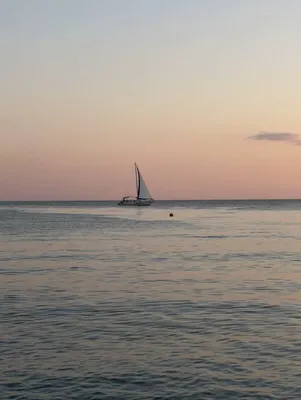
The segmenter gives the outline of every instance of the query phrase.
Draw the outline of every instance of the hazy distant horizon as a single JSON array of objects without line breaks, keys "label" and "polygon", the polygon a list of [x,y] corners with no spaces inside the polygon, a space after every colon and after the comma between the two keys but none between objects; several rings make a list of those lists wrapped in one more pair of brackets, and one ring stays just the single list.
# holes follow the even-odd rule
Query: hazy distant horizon
[{"label": "hazy distant horizon", "polygon": [[301,198],[300,173],[301,169],[301,118],[299,109],[301,88],[301,31],[300,26],[301,2],[293,0],[287,3],[282,0],[255,0],[248,2],[237,0],[155,0],[148,2],[133,0],[28,0],[24,2],[2,0],[0,4],[0,44],[2,59],[0,82],[2,96],[0,100],[0,200],[21,199],[119,199],[123,196],[135,194],[134,161],[138,165],[155,199],[179,198],[242,199]]},{"label": "hazy distant horizon", "polygon": [[[233,202],[249,202],[272,201],[301,201],[301,198],[242,198],[226,198],[222,199],[156,199],[154,204],[157,202]],[[100,202],[106,203],[117,202],[121,199],[112,199],[108,200],[100,199],[73,199],[65,200],[67,199],[62,200],[56,199],[57,200],[52,199],[34,200],[24,200],[0,200],[0,204],[3,203],[63,203],[81,202],[85,203],[87,202],[96,203],[102,203]]]}]

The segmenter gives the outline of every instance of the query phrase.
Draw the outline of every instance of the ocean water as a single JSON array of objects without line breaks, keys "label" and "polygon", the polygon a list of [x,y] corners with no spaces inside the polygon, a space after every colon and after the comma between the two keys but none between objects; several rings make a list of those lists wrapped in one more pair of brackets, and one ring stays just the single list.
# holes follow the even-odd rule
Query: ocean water
[{"label": "ocean water", "polygon": [[244,201],[184,202],[157,202],[150,208],[121,208],[109,202],[0,203],[0,400],[7,400],[99,400],[172,399],[176,400],[237,399],[288,400],[301,398],[301,201]]}]

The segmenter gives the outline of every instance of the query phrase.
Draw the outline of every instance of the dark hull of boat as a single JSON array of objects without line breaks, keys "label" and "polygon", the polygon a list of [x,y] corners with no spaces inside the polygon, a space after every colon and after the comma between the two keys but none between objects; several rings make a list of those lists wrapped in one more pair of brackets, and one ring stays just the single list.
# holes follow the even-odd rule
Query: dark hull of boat
[{"label": "dark hull of boat", "polygon": [[134,207],[132,206],[139,207],[144,207],[149,206],[155,201],[152,199],[139,199],[127,197],[125,198],[124,198],[119,202],[118,203],[119,206],[129,206]]},{"label": "dark hull of boat", "polygon": [[136,203],[132,202],[134,203],[126,202],[120,202],[119,201],[118,206],[123,206],[140,207],[146,207],[151,205],[153,203],[138,203],[138,202]]}]

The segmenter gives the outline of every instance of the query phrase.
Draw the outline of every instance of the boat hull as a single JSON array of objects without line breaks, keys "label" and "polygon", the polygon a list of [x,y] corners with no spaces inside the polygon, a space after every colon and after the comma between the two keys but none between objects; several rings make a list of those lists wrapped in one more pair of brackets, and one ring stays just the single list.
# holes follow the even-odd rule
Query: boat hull
[{"label": "boat hull", "polygon": [[118,205],[119,206],[127,206],[134,207],[132,206],[137,207],[146,207],[151,205],[151,203],[149,204],[133,204],[123,203],[119,202]]},{"label": "boat hull", "polygon": [[146,200],[128,199],[122,199],[118,204],[118,206],[125,206],[144,207],[149,206],[155,201],[153,200]]}]

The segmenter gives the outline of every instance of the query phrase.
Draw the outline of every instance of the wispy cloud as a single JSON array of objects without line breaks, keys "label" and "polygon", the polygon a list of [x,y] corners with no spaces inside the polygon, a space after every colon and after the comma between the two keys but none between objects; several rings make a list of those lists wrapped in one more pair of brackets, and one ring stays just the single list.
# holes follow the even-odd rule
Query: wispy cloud
[{"label": "wispy cloud", "polygon": [[301,145],[301,139],[300,139],[298,134],[291,133],[287,132],[272,132],[262,131],[252,136],[248,136],[247,139],[255,140],[274,141],[284,142],[296,145]]}]

